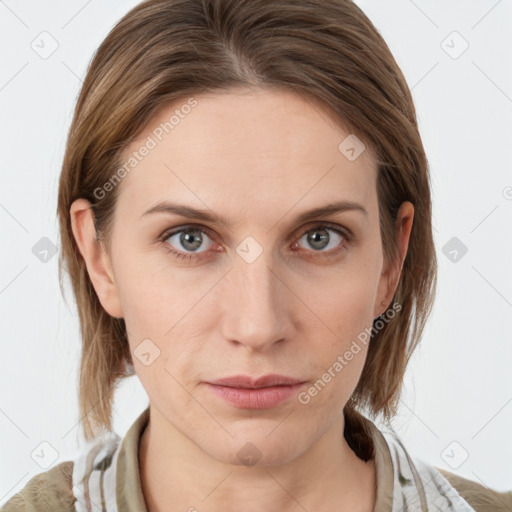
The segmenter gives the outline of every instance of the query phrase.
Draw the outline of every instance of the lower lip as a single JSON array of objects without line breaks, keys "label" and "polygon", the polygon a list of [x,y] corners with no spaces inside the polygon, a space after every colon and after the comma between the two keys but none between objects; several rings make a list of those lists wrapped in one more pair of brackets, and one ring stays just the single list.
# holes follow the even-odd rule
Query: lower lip
[{"label": "lower lip", "polygon": [[237,408],[246,409],[265,409],[274,407],[298,393],[300,389],[306,383],[301,383],[294,385],[283,385],[256,389],[250,388],[234,388],[206,383],[207,387],[218,396]]}]

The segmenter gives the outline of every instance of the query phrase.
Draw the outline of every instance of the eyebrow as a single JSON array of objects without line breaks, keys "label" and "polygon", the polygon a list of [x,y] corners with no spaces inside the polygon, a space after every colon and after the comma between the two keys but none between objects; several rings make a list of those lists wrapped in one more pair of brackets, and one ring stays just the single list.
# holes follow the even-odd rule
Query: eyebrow
[{"label": "eyebrow", "polygon": [[[197,209],[186,205],[164,201],[150,208],[141,215],[141,218],[154,213],[162,213],[173,214],[188,218],[222,225],[229,228],[230,222],[224,217],[214,213],[209,210]],[[368,216],[368,212],[362,204],[352,201],[344,200],[342,201],[332,202],[325,205],[311,209],[302,213],[296,218],[296,222],[300,223],[308,221],[318,217],[323,217],[337,213],[348,211],[356,211]]]}]

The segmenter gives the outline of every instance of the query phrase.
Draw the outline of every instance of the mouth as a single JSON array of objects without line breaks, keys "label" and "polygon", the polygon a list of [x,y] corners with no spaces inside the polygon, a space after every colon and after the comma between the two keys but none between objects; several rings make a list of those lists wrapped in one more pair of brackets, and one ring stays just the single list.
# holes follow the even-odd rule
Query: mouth
[{"label": "mouth", "polygon": [[280,375],[272,374],[257,378],[241,375],[220,379],[210,382],[205,382],[206,387],[216,395],[233,406],[242,409],[266,409],[275,407],[296,395],[306,382],[300,379]]}]

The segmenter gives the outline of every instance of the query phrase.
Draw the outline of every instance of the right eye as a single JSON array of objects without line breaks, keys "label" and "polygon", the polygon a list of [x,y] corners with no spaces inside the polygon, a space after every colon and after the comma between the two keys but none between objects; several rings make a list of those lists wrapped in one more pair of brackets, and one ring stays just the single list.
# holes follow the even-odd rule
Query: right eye
[{"label": "right eye", "polygon": [[[164,233],[161,238],[161,241],[165,243],[165,248],[179,259],[182,258],[190,259],[196,257],[198,257],[209,250],[214,243],[205,231],[195,226],[185,226],[178,229],[169,230]],[[197,250],[204,246],[205,238],[210,241],[203,250]]]}]

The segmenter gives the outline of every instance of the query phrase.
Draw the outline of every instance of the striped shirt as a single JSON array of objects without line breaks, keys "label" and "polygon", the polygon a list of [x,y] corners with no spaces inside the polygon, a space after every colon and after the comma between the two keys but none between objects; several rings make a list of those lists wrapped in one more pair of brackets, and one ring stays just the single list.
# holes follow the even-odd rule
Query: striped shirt
[{"label": "striped shirt", "polygon": [[[138,456],[140,438],[149,420],[149,405],[137,418],[123,438],[112,432],[108,432],[88,443],[75,460],[62,462],[49,470],[33,477],[22,490],[10,499],[0,510],[6,512],[147,512],[140,480]],[[399,437],[391,430],[380,430],[371,420],[363,417],[366,430],[370,435],[373,444],[376,473],[376,503],[373,512],[499,512],[512,511],[512,492],[499,492],[457,475],[430,465],[421,459],[411,457]]]}]

